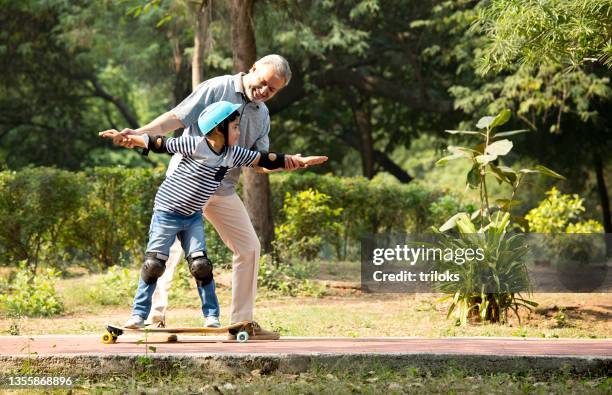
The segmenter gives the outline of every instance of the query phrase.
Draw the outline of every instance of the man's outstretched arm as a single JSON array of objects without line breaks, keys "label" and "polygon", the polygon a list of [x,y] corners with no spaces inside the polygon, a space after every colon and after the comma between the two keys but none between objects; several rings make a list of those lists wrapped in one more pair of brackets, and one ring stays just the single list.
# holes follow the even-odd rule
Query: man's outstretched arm
[{"label": "man's outstretched arm", "polygon": [[[163,135],[180,128],[184,128],[185,126],[177,117],[176,115],[171,112],[166,112],[155,119],[146,125],[136,129],[125,128],[120,132],[113,134],[113,142],[118,145],[128,148],[133,148],[132,141],[126,137],[130,135],[140,135],[144,134],[155,135]],[[101,137],[104,132],[118,132],[112,129],[100,133]]]},{"label": "man's outstretched arm", "polygon": [[125,140],[128,142],[123,144],[118,144],[127,148],[135,148],[133,147],[148,148],[148,138],[142,135],[128,135],[124,137],[120,135],[122,134],[115,130],[107,130],[102,132],[99,132],[99,136],[103,138],[111,138],[114,142],[120,138]]}]

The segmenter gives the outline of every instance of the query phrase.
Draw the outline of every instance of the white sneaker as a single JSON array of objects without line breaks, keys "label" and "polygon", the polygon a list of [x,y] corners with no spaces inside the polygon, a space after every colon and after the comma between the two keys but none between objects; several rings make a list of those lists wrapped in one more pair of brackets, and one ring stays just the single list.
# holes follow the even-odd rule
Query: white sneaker
[{"label": "white sneaker", "polygon": [[165,321],[165,317],[163,316],[151,316],[145,321],[145,325],[148,327],[157,328],[165,328],[166,326]]},{"label": "white sneaker", "polygon": [[137,329],[144,328],[145,326],[145,319],[137,315],[133,315],[123,326],[124,328],[133,329]]},{"label": "white sneaker", "polygon": [[204,327],[211,328],[218,328],[222,325],[220,325],[219,317],[215,316],[209,316],[205,318],[205,322]]}]

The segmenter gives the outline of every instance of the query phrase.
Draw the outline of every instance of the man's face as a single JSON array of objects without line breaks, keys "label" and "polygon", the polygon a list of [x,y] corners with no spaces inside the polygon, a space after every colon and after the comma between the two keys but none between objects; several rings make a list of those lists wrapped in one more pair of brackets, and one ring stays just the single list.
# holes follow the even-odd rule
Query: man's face
[{"label": "man's face", "polygon": [[279,90],[283,88],[285,83],[284,79],[280,78],[275,74],[273,66],[268,64],[264,64],[262,65],[253,65],[249,73],[244,85],[245,93],[249,99],[249,100],[257,102],[264,102],[272,98]]}]

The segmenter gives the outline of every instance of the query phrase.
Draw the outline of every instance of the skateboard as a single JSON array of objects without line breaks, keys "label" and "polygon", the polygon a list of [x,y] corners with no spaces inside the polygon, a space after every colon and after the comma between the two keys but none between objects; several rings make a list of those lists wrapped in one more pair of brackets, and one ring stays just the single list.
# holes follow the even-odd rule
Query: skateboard
[{"label": "skateboard", "polygon": [[167,341],[176,342],[177,340],[176,334],[183,333],[216,334],[228,332],[233,329],[238,329],[236,340],[241,343],[247,342],[249,338],[247,327],[249,325],[249,321],[244,321],[234,324],[217,328],[203,327],[179,327],[171,328],[149,327],[133,329],[115,325],[107,324],[105,332],[101,339],[103,344],[112,344],[116,342],[117,338],[125,332],[143,333],[152,334],[171,334],[167,337]]}]

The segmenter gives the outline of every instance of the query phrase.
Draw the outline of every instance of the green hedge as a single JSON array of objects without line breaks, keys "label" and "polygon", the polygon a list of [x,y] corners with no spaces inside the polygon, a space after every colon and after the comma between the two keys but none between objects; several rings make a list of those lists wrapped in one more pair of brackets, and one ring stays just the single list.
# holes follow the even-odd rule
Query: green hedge
[{"label": "green hedge", "polygon": [[452,215],[463,208],[457,197],[440,190],[434,190],[416,182],[403,184],[383,179],[368,180],[362,177],[339,177],[296,172],[274,174],[271,178],[271,187],[275,224],[285,221],[282,208],[284,199],[288,192],[292,195],[310,188],[331,197],[328,203],[331,208],[343,208],[340,218],[342,243],[342,251],[339,255],[338,259],[359,259],[361,237],[365,234],[372,233],[427,232],[432,225],[441,225]]},{"label": "green hedge", "polygon": [[[155,192],[164,177],[165,169],[95,168],[85,172],[70,172],[53,168],[40,167],[0,173],[0,265],[15,265],[24,260],[34,271],[39,263],[55,267],[78,264],[96,272],[118,264],[123,265],[141,259],[148,236],[148,229]],[[404,185],[381,181],[372,181],[362,178],[345,178],[309,173],[298,172],[286,174],[273,174],[271,181],[274,220],[278,226],[284,222],[283,201],[288,193],[293,194],[310,188],[330,196],[327,204],[332,208],[342,208],[340,219],[341,250],[337,252],[340,259],[358,257],[359,241],[363,234],[385,232],[423,232],[431,225],[443,223],[450,214],[460,209],[458,199],[441,191],[431,190],[417,183]],[[207,241],[213,260],[227,263],[231,256],[218,237],[211,226],[207,225]]]}]

